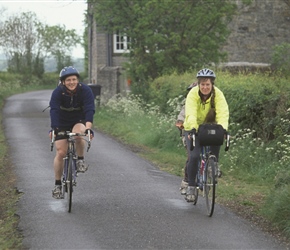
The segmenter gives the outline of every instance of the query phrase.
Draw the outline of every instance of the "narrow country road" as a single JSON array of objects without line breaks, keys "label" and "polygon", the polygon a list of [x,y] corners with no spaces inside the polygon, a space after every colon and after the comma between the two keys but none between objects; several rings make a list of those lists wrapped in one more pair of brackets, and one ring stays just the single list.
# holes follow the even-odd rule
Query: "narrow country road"
[{"label": "narrow country road", "polygon": [[262,232],[248,222],[236,216],[225,208],[216,205],[215,213],[211,219],[205,213],[204,199],[199,199],[197,206],[187,203],[179,193],[180,178],[158,170],[150,163],[142,159],[114,140],[96,131],[90,152],[86,155],[86,160],[91,166],[85,174],[79,174],[75,191],[73,195],[72,214],[66,211],[66,200],[56,200],[51,197],[51,191],[54,185],[54,177],[52,163],[55,152],[50,152],[50,142],[48,137],[49,125],[49,110],[42,112],[48,105],[51,90],[44,90],[15,95],[6,100],[3,112],[5,134],[10,148],[9,152],[17,175],[17,187],[23,194],[18,205],[18,213],[20,217],[20,222],[19,226],[24,236],[23,244],[25,249],[179,249],[287,249],[270,236]]}]

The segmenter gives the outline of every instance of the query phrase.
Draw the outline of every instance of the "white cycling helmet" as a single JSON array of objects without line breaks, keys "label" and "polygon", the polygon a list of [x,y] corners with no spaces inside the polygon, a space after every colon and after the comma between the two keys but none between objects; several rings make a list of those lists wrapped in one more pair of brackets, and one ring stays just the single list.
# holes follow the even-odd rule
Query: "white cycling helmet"
[{"label": "white cycling helmet", "polygon": [[209,69],[205,68],[201,70],[197,73],[197,78],[202,77],[207,78],[205,77],[210,78],[214,78],[215,80],[216,76],[214,72],[215,71],[213,71]]}]

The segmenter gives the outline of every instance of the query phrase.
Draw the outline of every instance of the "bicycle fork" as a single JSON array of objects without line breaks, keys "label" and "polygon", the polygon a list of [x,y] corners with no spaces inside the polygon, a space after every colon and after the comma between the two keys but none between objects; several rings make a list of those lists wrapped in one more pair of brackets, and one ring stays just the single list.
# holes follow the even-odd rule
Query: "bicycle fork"
[{"label": "bicycle fork", "polygon": [[198,172],[197,174],[198,180],[197,185],[197,189],[202,192],[202,196],[204,196],[204,183],[205,177],[206,179],[204,172],[205,174],[205,163],[203,159],[202,159],[199,164]]},{"label": "bicycle fork", "polygon": [[[64,159],[63,157],[64,162],[64,166],[63,177],[62,175],[63,179],[63,183],[67,183],[69,182],[68,179],[68,175],[67,177],[68,171],[68,157],[67,155]],[[77,174],[76,163],[77,157],[75,156],[73,157],[72,172],[73,181],[72,185],[75,186],[76,186],[76,180]]]}]

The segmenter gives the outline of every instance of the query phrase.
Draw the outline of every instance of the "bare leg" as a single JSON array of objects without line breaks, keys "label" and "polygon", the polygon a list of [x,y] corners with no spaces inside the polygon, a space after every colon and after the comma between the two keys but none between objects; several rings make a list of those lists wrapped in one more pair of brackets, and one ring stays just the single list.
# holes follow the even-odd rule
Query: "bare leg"
[{"label": "bare leg", "polygon": [[[82,137],[78,137],[77,139],[76,137],[76,151],[78,158],[77,162],[76,163],[78,172],[83,173],[88,169],[88,165],[86,164],[84,160],[85,142]],[[80,133],[84,134],[86,129],[85,125],[81,123],[77,123],[73,128],[73,132]]]},{"label": "bare leg", "polygon": [[[79,157],[83,157],[84,156],[85,144],[84,140],[80,137],[78,138],[76,138],[76,152]],[[72,132],[79,133],[83,133],[81,134],[85,133],[85,129],[86,129],[85,125],[81,123],[77,123],[73,128]]]},{"label": "bare leg", "polygon": [[55,180],[61,180],[62,175],[63,171],[64,160],[62,159],[65,157],[67,150],[67,140],[65,139],[61,140],[59,140],[55,141],[56,153],[54,160],[54,166]]}]

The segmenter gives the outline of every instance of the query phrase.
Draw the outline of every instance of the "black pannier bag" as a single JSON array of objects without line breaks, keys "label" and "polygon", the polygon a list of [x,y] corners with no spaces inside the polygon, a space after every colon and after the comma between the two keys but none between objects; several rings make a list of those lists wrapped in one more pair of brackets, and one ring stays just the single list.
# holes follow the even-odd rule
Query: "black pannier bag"
[{"label": "black pannier bag", "polygon": [[223,144],[224,140],[225,131],[221,125],[217,124],[203,124],[199,126],[198,130],[197,135],[199,139],[201,147],[202,146],[219,146]]}]

